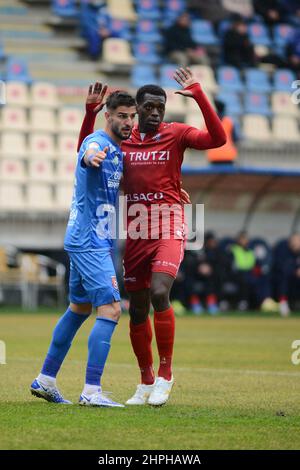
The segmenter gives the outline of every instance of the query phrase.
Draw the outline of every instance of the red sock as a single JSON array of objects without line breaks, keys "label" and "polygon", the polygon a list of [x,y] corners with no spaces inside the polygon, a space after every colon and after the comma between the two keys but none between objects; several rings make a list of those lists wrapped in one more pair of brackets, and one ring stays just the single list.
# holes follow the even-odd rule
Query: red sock
[{"label": "red sock", "polygon": [[175,319],[173,307],[170,306],[167,310],[160,312],[154,312],[154,325],[157,344],[160,361],[160,365],[158,373],[158,376],[170,380],[172,376],[172,362],[173,350],[175,331]]},{"label": "red sock", "polygon": [[141,373],[141,383],[149,385],[154,383],[155,377],[153,367],[153,360],[151,344],[152,340],[152,330],[151,323],[149,315],[147,319],[143,324],[134,325],[130,320],[130,337],[132,346],[135,354],[137,358]]},{"label": "red sock", "polygon": [[212,294],[208,295],[206,299],[207,303],[207,305],[213,305],[217,304],[217,299],[216,295]]}]

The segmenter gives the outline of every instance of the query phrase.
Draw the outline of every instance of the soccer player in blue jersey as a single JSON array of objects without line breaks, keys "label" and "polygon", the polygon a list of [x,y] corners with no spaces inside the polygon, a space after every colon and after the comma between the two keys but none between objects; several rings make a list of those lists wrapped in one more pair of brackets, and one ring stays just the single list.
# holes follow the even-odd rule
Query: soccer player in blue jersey
[{"label": "soccer player in blue jersey", "polygon": [[101,378],[110,348],[111,338],[121,313],[119,292],[115,271],[111,257],[113,230],[111,222],[114,218],[116,201],[123,167],[123,157],[120,147],[121,141],[129,137],[133,127],[136,110],[135,101],[127,92],[115,91],[106,100],[106,130],[99,130],[86,137],[79,150],[73,198],[65,238],[65,248],[70,258],[70,305],[55,327],[51,344],[40,374],[31,385],[32,394],[51,402],[68,404],[72,403],[63,398],[56,385],[56,376],[70,348],[73,338],[80,327],[92,312],[92,308],[96,307],[97,317],[88,340],[88,356],[85,385],[78,403],[84,405],[111,407],[121,407],[124,406],[111,400],[101,390]]}]

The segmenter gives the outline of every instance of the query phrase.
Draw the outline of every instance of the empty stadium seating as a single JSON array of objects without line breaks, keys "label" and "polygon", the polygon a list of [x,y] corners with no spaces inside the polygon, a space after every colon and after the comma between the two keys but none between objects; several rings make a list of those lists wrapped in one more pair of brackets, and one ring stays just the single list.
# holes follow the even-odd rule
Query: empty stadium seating
[{"label": "empty stadium seating", "polygon": [[244,98],[245,112],[249,114],[258,114],[268,116],[270,116],[271,112],[271,110],[269,104],[269,99],[267,94],[250,92],[246,94],[245,94]]},{"label": "empty stadium seating", "polygon": [[218,45],[219,41],[217,37],[214,32],[213,27],[211,22],[204,20],[195,20],[193,21],[192,22],[192,27],[191,29],[193,40],[197,43],[201,45],[213,46]]},{"label": "empty stadium seating", "polygon": [[273,137],[277,140],[288,143],[288,142],[295,143],[300,143],[300,134],[297,120],[293,117],[289,116],[275,116],[273,119]]},{"label": "empty stadium seating", "polygon": [[109,38],[104,41],[103,48],[103,61],[109,64],[118,65],[132,65],[135,61],[133,56],[132,56],[129,44],[126,40],[119,38]]},{"label": "empty stadium seating", "polygon": [[131,83],[134,87],[138,88],[141,86],[145,85],[146,83],[150,83],[155,84],[158,80],[156,76],[155,70],[153,66],[152,65],[144,64],[138,64],[133,67],[131,73]]},{"label": "empty stadium seating", "polygon": [[140,0],[137,4],[137,12],[139,17],[151,20],[158,20],[160,17],[160,13],[159,4],[158,0]]},{"label": "empty stadium seating", "polygon": [[296,117],[299,117],[299,109],[297,105],[296,105],[292,102],[290,93],[284,92],[274,92],[272,95],[271,99],[272,105],[272,110],[274,114],[288,115]]},{"label": "empty stadium seating", "polygon": [[250,69],[245,70],[245,81],[247,89],[252,92],[267,93],[271,91],[271,86],[268,74],[263,70],[250,68]]},{"label": "empty stadium seating", "polygon": [[218,88],[218,84],[216,82],[212,68],[210,66],[202,65],[193,65],[192,64],[191,69],[195,77],[203,87],[205,91],[212,92],[216,92]]},{"label": "empty stadium seating", "polygon": [[9,105],[13,105],[23,107],[25,107],[29,106],[30,100],[28,88],[26,84],[22,82],[16,81],[11,81],[6,84],[6,103]]},{"label": "empty stadium seating", "polygon": [[158,64],[161,62],[161,58],[159,55],[155,44],[143,41],[139,41],[133,45],[133,50],[136,61],[142,64],[154,64],[152,65]]},{"label": "empty stadium seating", "polygon": [[24,189],[22,184],[13,182],[9,182],[9,183],[1,181],[0,188],[0,207],[2,211],[20,211],[25,208],[24,195]]},{"label": "empty stadium seating", "polygon": [[265,116],[258,114],[257,115],[253,114],[254,115],[248,115],[244,116],[243,121],[243,135],[250,140],[258,141],[263,142],[269,142],[272,136],[268,120]]},{"label": "empty stadium seating", "polygon": [[1,132],[0,147],[0,157],[7,158],[12,158],[10,157],[19,158],[25,158],[28,154],[28,148],[25,134],[21,132],[5,131]]},{"label": "empty stadium seating", "polygon": [[243,92],[245,88],[243,83],[241,79],[239,70],[234,67],[225,66],[221,66],[220,68],[219,66],[217,73],[218,83],[222,89],[227,89],[233,91],[239,92]]},{"label": "empty stadium seating", "polygon": [[119,18],[130,21],[136,21],[137,17],[136,13],[135,12],[131,1],[129,0],[122,0],[122,8],[120,8],[120,0],[108,0],[107,3],[108,12],[112,17]]}]

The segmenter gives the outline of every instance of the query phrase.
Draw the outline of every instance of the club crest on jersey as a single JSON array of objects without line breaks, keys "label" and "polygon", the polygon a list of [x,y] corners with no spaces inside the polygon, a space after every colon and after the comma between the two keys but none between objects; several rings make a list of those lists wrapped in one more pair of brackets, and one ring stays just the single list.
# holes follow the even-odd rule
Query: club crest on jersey
[{"label": "club crest on jersey", "polygon": [[119,161],[118,157],[116,154],[115,156],[112,161],[112,162],[114,165],[118,165]]},{"label": "club crest on jersey", "polygon": [[161,137],[161,136],[160,132],[159,134],[156,134],[153,138],[154,141],[160,141]]},{"label": "club crest on jersey", "polygon": [[118,283],[116,277],[117,276],[111,276],[112,284],[112,285],[115,290],[119,290]]}]

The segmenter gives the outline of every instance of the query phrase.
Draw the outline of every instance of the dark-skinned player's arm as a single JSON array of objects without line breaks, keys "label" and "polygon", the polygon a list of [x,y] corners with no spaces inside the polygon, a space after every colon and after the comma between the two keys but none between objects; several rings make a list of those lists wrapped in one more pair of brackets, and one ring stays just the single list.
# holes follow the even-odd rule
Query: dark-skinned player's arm
[{"label": "dark-skinned player's arm", "polygon": [[89,134],[93,133],[94,129],[95,122],[97,114],[105,105],[104,98],[107,91],[108,87],[107,85],[103,85],[99,82],[94,83],[96,84],[91,84],[89,88],[88,93],[86,100],[86,112],[81,128],[78,141],[77,150],[78,152],[83,141]]},{"label": "dark-skinned player's arm", "polygon": [[175,92],[184,96],[193,98],[198,104],[204,118],[207,130],[199,130],[190,126],[181,125],[182,131],[181,143],[183,147],[188,148],[186,147],[202,150],[219,147],[226,143],[226,135],[221,122],[217,114],[211,105],[200,85],[195,78],[190,68],[183,68],[177,69],[174,75],[174,79],[184,88]]}]

